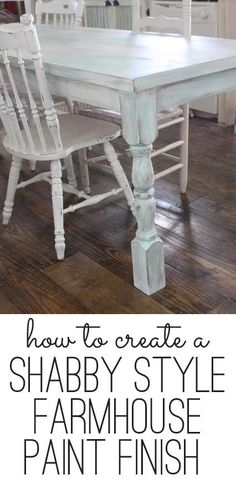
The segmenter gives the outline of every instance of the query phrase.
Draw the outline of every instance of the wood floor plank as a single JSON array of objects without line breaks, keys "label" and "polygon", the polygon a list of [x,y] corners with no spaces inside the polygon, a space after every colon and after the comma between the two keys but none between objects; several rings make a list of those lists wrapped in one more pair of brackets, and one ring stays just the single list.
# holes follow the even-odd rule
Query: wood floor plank
[{"label": "wood floor plank", "polygon": [[[235,224],[233,227],[233,220],[231,220],[232,223],[231,228],[227,223],[226,215],[219,221],[214,214],[210,215],[205,211],[203,209],[201,215],[195,211],[195,201],[190,203],[187,209],[179,210],[179,212],[175,211],[167,206],[163,207],[157,207],[156,220],[155,220],[157,227],[161,227],[170,232],[171,234],[174,233],[183,238],[185,243],[196,245],[207,249],[226,259],[234,261],[236,260],[236,251],[233,247],[235,243],[236,231],[236,217],[235,220]],[[204,198],[200,200],[204,206]],[[200,201],[197,199],[196,203]]]},{"label": "wood floor plank", "polygon": [[3,281],[0,285],[1,296],[0,301],[3,300],[0,307],[1,313],[11,313],[13,303],[16,311],[14,313],[36,314],[45,313],[55,313],[59,314],[66,313],[92,313],[83,303],[76,300],[69,294],[68,294],[52,280],[38,270],[36,271],[31,270],[27,275],[17,273],[14,277],[10,276]]},{"label": "wood floor plank", "polygon": [[3,295],[0,292],[0,314],[6,314],[4,313],[11,314],[17,314],[19,313],[18,308],[14,300],[14,298],[12,298],[12,301],[11,301]]},{"label": "wood floor plank", "polygon": [[171,313],[167,308],[149,298],[132,286],[128,284],[120,278],[86,256],[80,253],[72,256],[60,264],[60,269],[56,266],[52,266],[45,268],[44,273],[68,293],[78,299],[82,298],[87,307],[95,313],[160,313],[164,314]]},{"label": "wood floor plank", "polygon": [[236,300],[231,299],[227,299],[224,303],[218,306],[218,307],[209,313],[213,314],[235,314],[236,312]]}]

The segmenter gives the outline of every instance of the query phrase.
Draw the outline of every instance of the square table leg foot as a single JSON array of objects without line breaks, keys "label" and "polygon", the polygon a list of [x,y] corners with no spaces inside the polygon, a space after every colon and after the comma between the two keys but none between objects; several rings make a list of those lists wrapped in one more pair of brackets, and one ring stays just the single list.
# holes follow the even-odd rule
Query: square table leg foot
[{"label": "square table leg foot", "polygon": [[140,240],[136,238],[131,242],[131,247],[133,263],[134,286],[146,294],[150,295],[165,287],[164,251],[163,243],[160,238],[156,238],[152,243],[140,241]]}]

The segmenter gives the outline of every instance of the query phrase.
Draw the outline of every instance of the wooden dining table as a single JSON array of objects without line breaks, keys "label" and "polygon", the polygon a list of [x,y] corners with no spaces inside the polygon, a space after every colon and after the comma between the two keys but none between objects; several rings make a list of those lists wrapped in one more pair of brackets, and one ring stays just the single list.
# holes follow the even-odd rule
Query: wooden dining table
[{"label": "wooden dining table", "polygon": [[154,194],[154,178],[151,157],[152,144],[158,135],[157,113],[170,107],[181,105],[205,96],[236,88],[236,40],[192,36],[189,40],[173,35],[162,35],[155,33],[135,33],[128,31],[89,28],[73,29],[43,25],[37,27],[46,72],[52,94],[68,97],[78,101],[120,112],[122,120],[122,134],[129,147],[133,157],[132,174],[136,206],[135,210],[137,222],[136,236],[131,243],[134,285],[149,296],[165,286],[164,246],[154,223],[156,210]]}]

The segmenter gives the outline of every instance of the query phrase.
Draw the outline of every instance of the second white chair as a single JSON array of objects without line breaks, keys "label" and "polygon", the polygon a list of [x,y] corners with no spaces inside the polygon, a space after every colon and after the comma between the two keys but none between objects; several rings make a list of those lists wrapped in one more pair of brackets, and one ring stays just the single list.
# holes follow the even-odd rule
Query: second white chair
[{"label": "second white chair", "polygon": [[[183,36],[187,41],[191,36],[191,6],[192,0],[184,0],[176,2],[170,7],[169,2],[154,0],[152,3],[151,13],[155,13],[155,16],[147,15],[140,0],[133,0],[133,11],[132,15],[133,27],[133,31],[140,31],[157,32],[163,34],[175,34]],[[160,172],[154,174],[154,179],[156,180],[176,171],[180,170],[180,189],[181,193],[185,193],[187,188],[188,174],[188,154],[189,132],[189,105],[185,104],[162,112],[158,115],[158,129],[161,130],[172,126],[178,124],[180,125],[180,137],[177,141],[167,144],[163,147],[152,152],[150,157],[154,158],[161,155],[174,162],[174,165],[167,168]],[[180,149],[180,155],[178,156],[168,153],[178,148]]]},{"label": "second white chair", "polygon": [[[134,32],[158,32],[160,33],[180,35],[188,40],[191,36],[191,0],[184,0],[176,2],[171,7],[173,14],[169,14],[170,8],[170,2],[155,0],[151,3],[155,9],[155,17],[147,15],[147,2],[140,0],[132,0],[132,26]],[[158,113],[158,127],[159,131],[178,124],[180,128],[179,140],[166,144],[161,148],[153,151],[150,156],[154,158],[161,155],[175,164],[154,175],[155,180],[179,170],[180,172],[180,189],[181,193],[185,193],[187,188],[188,174],[188,149],[189,127],[189,104],[182,105]],[[81,113],[94,118],[106,120],[121,124],[121,119],[120,114],[107,110],[87,106],[85,109],[80,109]],[[104,158],[100,157],[97,159],[90,159],[92,163],[100,162]],[[179,157],[170,152],[176,149],[180,149]],[[87,172],[86,177],[86,185],[89,186],[89,178]]]}]

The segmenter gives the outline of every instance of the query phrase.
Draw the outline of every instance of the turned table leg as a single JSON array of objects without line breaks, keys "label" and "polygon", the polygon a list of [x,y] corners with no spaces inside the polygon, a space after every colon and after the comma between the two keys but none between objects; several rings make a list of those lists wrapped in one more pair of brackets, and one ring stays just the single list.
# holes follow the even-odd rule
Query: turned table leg
[{"label": "turned table leg", "polygon": [[122,133],[124,138],[130,147],[133,157],[132,180],[134,186],[135,206],[135,214],[137,221],[137,227],[136,236],[131,245],[133,268],[134,285],[149,296],[165,286],[164,250],[162,241],[159,237],[154,223],[155,217],[154,178],[154,174],[151,159],[151,155],[152,144],[158,135],[157,114],[157,94],[155,89],[151,89],[143,93],[143,91],[120,95],[120,101],[122,121]]},{"label": "turned table leg", "polygon": [[153,145],[140,145],[130,146],[133,157],[132,181],[134,186],[135,206],[135,213],[137,221],[137,227],[136,236],[131,245],[133,268],[134,285],[149,296],[165,286],[164,253],[163,242],[159,237],[154,223],[156,211],[153,185],[154,183],[154,174],[150,154]]}]

